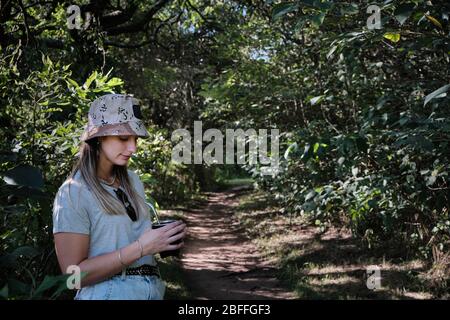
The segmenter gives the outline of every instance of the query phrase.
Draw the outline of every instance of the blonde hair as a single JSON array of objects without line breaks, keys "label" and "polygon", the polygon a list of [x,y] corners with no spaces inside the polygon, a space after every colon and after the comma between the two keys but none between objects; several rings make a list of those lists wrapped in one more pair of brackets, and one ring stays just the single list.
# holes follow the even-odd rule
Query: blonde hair
[{"label": "blonde hair", "polygon": [[[98,157],[100,150],[100,146],[98,138],[93,138],[85,142],[82,142],[79,153],[79,158],[68,178],[69,180],[74,178],[75,174],[79,171],[84,181],[91,189],[94,196],[98,201],[105,213],[113,215],[120,215],[126,213],[126,210],[123,203],[109,193],[102,185],[97,175]],[[130,182],[127,167],[123,166],[113,165],[113,174],[119,179],[121,187],[125,190],[130,199],[129,200],[134,208],[138,219],[141,216],[146,216],[147,208],[146,201],[135,189]]]}]

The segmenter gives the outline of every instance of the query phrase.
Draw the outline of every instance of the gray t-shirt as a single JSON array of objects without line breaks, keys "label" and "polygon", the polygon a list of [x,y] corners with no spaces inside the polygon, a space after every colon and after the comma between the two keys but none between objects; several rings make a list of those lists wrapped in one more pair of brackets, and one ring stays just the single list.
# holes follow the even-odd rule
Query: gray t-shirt
[{"label": "gray t-shirt", "polygon": [[[146,229],[151,227],[150,212],[145,217],[141,215],[137,221],[132,221],[126,212],[124,207],[124,215],[112,215],[105,213],[88,186],[84,182],[79,171],[78,171],[73,178],[65,181],[59,189],[54,200],[53,211],[53,233],[66,232],[77,233],[89,235],[90,239],[89,252],[89,258],[112,252],[130,244],[138,239]],[[135,172],[128,170],[130,181],[135,190],[145,199],[144,186]],[[144,264],[157,265],[153,255],[148,255],[141,258],[129,267],[136,267]],[[105,189],[115,197],[114,187],[102,184]]]}]

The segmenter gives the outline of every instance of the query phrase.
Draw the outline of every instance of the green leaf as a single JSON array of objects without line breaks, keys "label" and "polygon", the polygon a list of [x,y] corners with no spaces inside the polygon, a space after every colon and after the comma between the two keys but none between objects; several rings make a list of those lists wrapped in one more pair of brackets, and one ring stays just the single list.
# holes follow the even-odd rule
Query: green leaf
[{"label": "green leaf", "polygon": [[298,150],[298,144],[295,142],[291,144],[287,149],[284,154],[284,157],[286,160],[289,159],[290,153],[294,151],[294,152]]},{"label": "green leaf", "polygon": [[14,279],[10,278],[9,280],[8,278],[8,283],[9,293],[12,295],[19,295],[24,297],[29,295],[30,291],[31,291],[31,287],[30,285],[16,279]]},{"label": "green leaf", "polygon": [[341,15],[354,15],[359,13],[359,11],[358,4],[352,3],[350,4],[346,3],[342,3],[338,5],[341,6],[340,11]]},{"label": "green leaf", "polygon": [[399,123],[401,127],[402,126],[408,123],[410,119],[407,117],[403,117],[399,119]]},{"label": "green leaf", "polygon": [[396,43],[400,41],[400,33],[388,33],[390,32],[383,34],[383,37],[391,41],[392,42]]},{"label": "green leaf", "polygon": [[96,79],[98,74],[97,71],[94,71],[89,77],[83,85],[84,90],[85,89],[89,89],[90,86],[92,82]]},{"label": "green leaf", "polygon": [[40,189],[37,189],[32,187],[20,185],[15,185],[5,184],[7,185],[0,186],[0,194],[3,195],[13,195],[20,198],[28,199],[32,198],[37,199],[50,199],[51,196]]},{"label": "green leaf", "polygon": [[310,212],[316,209],[317,208],[317,204],[315,202],[309,201],[311,202],[305,202],[302,206],[302,207],[306,212]]},{"label": "green leaf", "polygon": [[426,179],[426,185],[428,186],[432,186],[436,181],[437,177],[432,175],[430,177],[429,175]]},{"label": "green leaf", "polygon": [[319,144],[318,142],[314,144],[313,148],[313,152],[316,154],[320,146],[320,142]]},{"label": "green leaf", "polygon": [[336,45],[332,47],[329,51],[326,56],[327,59],[330,59],[336,50],[337,48],[337,46]]},{"label": "green leaf", "polygon": [[427,15],[426,14],[426,18],[432,23],[436,26],[442,29],[443,28],[441,23],[435,18],[433,16]]},{"label": "green leaf", "polygon": [[431,93],[425,97],[424,106],[429,103],[432,99],[436,98],[442,94],[446,92],[450,89],[450,84],[443,86]]},{"label": "green leaf", "polygon": [[66,274],[68,275],[52,276],[46,276],[34,293],[32,298],[37,298],[41,297],[43,293],[47,290],[56,286],[60,287],[62,286],[66,288],[64,289],[68,289],[66,283],[69,276],[70,278],[70,274]]},{"label": "green leaf", "polygon": [[9,293],[8,285],[6,284],[0,291],[0,297],[2,297],[4,299],[8,299]]},{"label": "green leaf", "polygon": [[377,206],[378,202],[377,200],[372,199],[368,201],[368,204],[370,208],[375,208]]},{"label": "green leaf", "polygon": [[75,87],[75,88],[79,88],[79,86],[77,82],[72,79],[68,78],[66,80],[67,83]]},{"label": "green leaf", "polygon": [[39,251],[36,249],[30,246],[23,246],[14,250],[12,254],[17,257],[23,256],[28,257],[33,257],[39,254]]},{"label": "green leaf", "polygon": [[28,165],[20,165],[5,173],[3,180],[10,185],[16,185],[27,186],[32,188],[41,189],[44,185],[44,181],[41,173],[39,169]]},{"label": "green leaf", "polygon": [[157,181],[153,175],[149,173],[145,173],[140,176],[141,180],[144,184],[153,184],[157,182]]},{"label": "green leaf", "polygon": [[289,2],[283,2],[285,3],[280,3],[275,5],[272,11],[272,20],[275,21],[285,15],[290,12],[292,12],[298,9],[298,5],[297,3]]},{"label": "green leaf", "polygon": [[304,6],[311,7],[315,7],[315,2],[318,0],[299,0],[298,3],[303,5]]},{"label": "green leaf", "polygon": [[310,20],[314,26],[319,27],[322,25],[326,14],[325,12],[321,12],[321,13],[316,14],[309,17]]},{"label": "green leaf", "polygon": [[316,191],[313,190],[309,192],[305,198],[305,201],[308,201],[314,198],[316,195],[317,194]]},{"label": "green leaf", "polygon": [[331,9],[334,5],[332,1],[315,0],[314,2],[314,6],[320,9],[320,10],[325,11]]},{"label": "green leaf", "polygon": [[294,27],[294,31],[296,32],[302,29],[307,20],[306,17],[302,16],[297,20],[297,21]]},{"label": "green leaf", "polygon": [[301,157],[302,160],[306,162],[307,161],[311,158],[312,154],[312,152],[310,144],[306,144],[304,148],[304,151]]},{"label": "green leaf", "polygon": [[426,151],[432,151],[433,147],[433,143],[426,137],[422,135],[418,134],[414,135],[411,135],[399,140],[394,143],[395,146],[409,145],[416,148],[419,148]]},{"label": "green leaf", "polygon": [[412,13],[414,8],[414,4],[410,3],[403,3],[397,7],[394,13],[396,20],[401,24],[399,25],[403,25],[405,21],[409,18]]},{"label": "green leaf", "polygon": [[107,86],[111,87],[123,85],[124,83],[122,79],[115,77],[113,78],[111,78],[107,83],[106,82]]},{"label": "green leaf", "polygon": [[309,102],[312,104],[310,105],[315,105],[319,103],[323,100],[325,96],[323,95],[319,96],[317,96],[310,99]]},{"label": "green leaf", "polygon": [[333,7],[333,3],[329,1],[317,0],[299,0],[298,3],[301,4],[306,7],[316,8],[321,10],[322,11],[331,9]]}]

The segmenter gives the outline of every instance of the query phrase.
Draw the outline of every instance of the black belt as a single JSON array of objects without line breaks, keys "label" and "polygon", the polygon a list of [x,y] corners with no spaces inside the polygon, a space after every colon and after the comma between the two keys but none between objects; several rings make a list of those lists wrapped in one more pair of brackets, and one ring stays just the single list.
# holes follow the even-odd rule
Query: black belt
[{"label": "black belt", "polygon": [[[135,268],[127,268],[125,271],[125,275],[129,275],[150,276],[154,275],[160,278],[161,278],[159,269],[157,266],[147,265],[143,265]],[[123,272],[120,272],[115,275],[117,276],[121,276]]]}]

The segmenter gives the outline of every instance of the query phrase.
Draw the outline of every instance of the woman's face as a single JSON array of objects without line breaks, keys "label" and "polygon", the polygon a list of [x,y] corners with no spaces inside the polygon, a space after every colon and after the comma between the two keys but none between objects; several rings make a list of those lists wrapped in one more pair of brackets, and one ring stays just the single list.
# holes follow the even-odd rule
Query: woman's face
[{"label": "woman's face", "polygon": [[105,159],[109,161],[113,164],[122,166],[126,166],[130,157],[136,152],[137,148],[137,141],[138,137],[134,135],[128,136],[112,136],[100,137],[101,153]]}]

